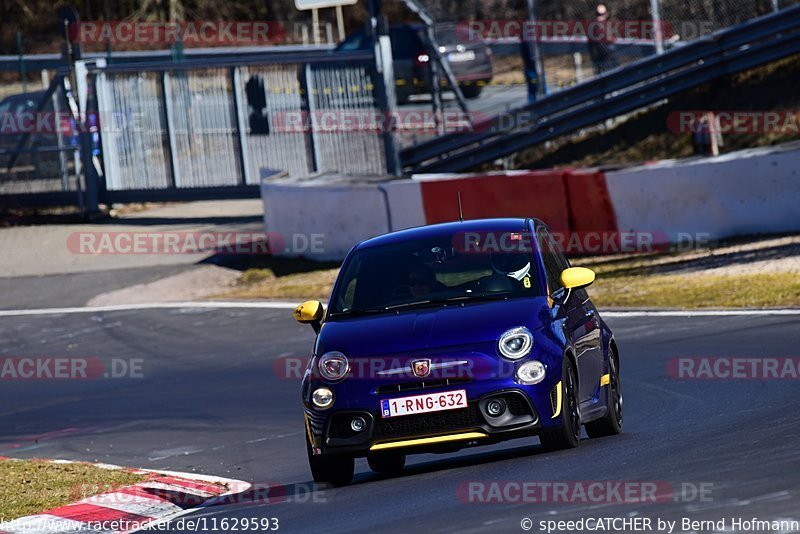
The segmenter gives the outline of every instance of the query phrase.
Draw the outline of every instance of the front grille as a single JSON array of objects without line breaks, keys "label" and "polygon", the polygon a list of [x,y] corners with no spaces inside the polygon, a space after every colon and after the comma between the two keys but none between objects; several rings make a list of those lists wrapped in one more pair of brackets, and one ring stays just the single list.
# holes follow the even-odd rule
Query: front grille
[{"label": "front grille", "polygon": [[459,429],[480,426],[484,422],[476,404],[470,404],[467,408],[437,413],[422,414],[412,415],[383,419],[377,414],[373,437],[377,438],[421,434]]},{"label": "front grille", "polygon": [[505,401],[511,415],[516,416],[531,415],[531,409],[527,402],[524,399],[520,393],[510,393],[502,396]]},{"label": "front grille", "polygon": [[425,389],[429,389],[467,383],[472,380],[468,378],[447,378],[445,379],[436,379],[412,382],[400,383],[380,386],[375,389],[377,394],[386,394]]},{"label": "front grille", "polygon": [[351,418],[345,417],[333,417],[331,420],[328,431],[329,438],[346,439],[356,436],[357,432],[353,431],[350,425]]}]

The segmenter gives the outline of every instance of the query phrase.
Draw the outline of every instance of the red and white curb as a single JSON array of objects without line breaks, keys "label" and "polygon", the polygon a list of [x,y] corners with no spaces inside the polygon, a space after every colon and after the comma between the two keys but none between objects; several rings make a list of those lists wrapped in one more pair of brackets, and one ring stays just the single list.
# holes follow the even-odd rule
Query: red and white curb
[{"label": "red and white curb", "polygon": [[[111,491],[88,497],[74,503],[31,516],[22,517],[0,524],[0,534],[32,534],[91,533],[95,532],[114,533],[133,532],[161,522],[167,521],[219,502],[225,502],[233,496],[247,491],[252,485],[243,481],[199,474],[141,469],[130,469],[108,464],[90,464],[97,467],[145,475],[147,479],[134,485],[117,488]],[[53,463],[86,463],[63,460],[49,460]],[[0,460],[17,461],[13,459],[0,457]]]}]

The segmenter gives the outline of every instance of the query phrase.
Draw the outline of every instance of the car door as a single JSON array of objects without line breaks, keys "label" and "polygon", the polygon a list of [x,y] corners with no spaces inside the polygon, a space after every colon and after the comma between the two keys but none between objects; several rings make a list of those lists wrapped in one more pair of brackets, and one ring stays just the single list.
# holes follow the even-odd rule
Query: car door
[{"label": "car door", "polygon": [[[590,401],[596,394],[602,371],[602,354],[600,342],[600,331],[595,308],[589,300],[585,289],[568,291],[566,300],[563,305],[564,309],[565,328],[574,346],[579,384],[579,402]],[[548,279],[548,289],[552,295],[555,291],[563,291],[560,276],[570,265],[557,242],[549,231],[541,227],[540,243]]]}]

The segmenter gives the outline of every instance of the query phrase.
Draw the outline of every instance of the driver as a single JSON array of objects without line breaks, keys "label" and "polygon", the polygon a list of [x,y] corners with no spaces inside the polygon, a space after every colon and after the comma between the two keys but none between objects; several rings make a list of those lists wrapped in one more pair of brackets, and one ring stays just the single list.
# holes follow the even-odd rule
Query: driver
[{"label": "driver", "polygon": [[433,291],[436,286],[436,280],[434,272],[425,264],[413,267],[409,273],[408,280],[409,291],[413,297],[418,298],[428,296]]}]

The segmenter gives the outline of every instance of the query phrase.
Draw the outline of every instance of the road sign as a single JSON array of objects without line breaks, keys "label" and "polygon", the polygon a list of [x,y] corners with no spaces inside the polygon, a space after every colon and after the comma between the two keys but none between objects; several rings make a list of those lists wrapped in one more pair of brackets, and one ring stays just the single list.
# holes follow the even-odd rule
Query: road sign
[{"label": "road sign", "polygon": [[345,5],[351,5],[356,4],[359,0],[295,0],[295,5],[298,10],[306,10],[328,8]]}]

